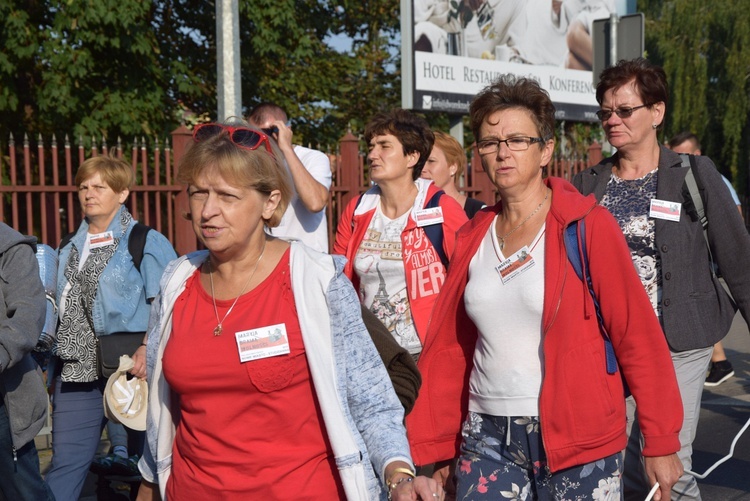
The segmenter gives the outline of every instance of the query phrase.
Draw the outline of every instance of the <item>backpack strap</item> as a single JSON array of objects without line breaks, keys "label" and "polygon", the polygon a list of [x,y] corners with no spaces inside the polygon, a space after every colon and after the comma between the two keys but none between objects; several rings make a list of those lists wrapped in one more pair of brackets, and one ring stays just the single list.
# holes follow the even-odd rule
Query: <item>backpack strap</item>
[{"label": "backpack strap", "polygon": [[58,247],[58,251],[63,249],[65,246],[69,244],[76,232],[72,232],[63,236]]},{"label": "backpack strap", "polygon": [[[140,272],[140,267],[143,257],[148,232],[153,228],[140,223],[136,223],[132,229],[128,241],[128,249],[136,269]],[[69,244],[76,232],[72,232],[65,235],[61,240],[58,250],[62,250],[65,246]]]},{"label": "backpack strap", "polygon": [[[424,226],[423,228],[428,239],[436,251],[444,267],[447,269],[449,262],[448,258],[444,250],[443,242],[444,240],[443,223]],[[438,190],[431,198],[428,202],[425,207],[427,209],[438,207],[440,199],[445,193],[443,190]]]},{"label": "backpack strap", "polygon": [[608,374],[615,374],[618,369],[617,361],[611,340],[604,325],[599,302],[594,292],[590,273],[588,267],[588,259],[585,240],[585,221],[582,219],[572,223],[566,227],[564,235],[564,240],[567,256],[577,275],[584,283],[587,287],[594,303],[597,318],[601,334],[604,340],[605,348],[606,369]]},{"label": "backpack strap", "polygon": [[133,227],[129,236],[128,245],[128,250],[136,268],[140,273],[140,268],[144,253],[144,251],[148,233],[152,228],[138,222]]},{"label": "backpack strap", "polygon": [[[444,267],[447,269],[449,261],[443,247],[443,225],[441,224],[428,225],[423,228],[428,239],[436,251]],[[445,193],[443,190],[439,190],[432,196],[424,208],[426,209],[438,207],[440,199]],[[353,214],[356,213],[356,209],[360,204],[364,194],[361,194],[358,198],[354,208]],[[352,218],[352,228],[354,228],[354,218]]]},{"label": "backpack strap", "polygon": [[[696,174],[694,155],[681,153],[680,156],[682,161],[681,166],[688,168],[685,178],[685,184],[703,229],[703,235],[710,261],[713,265],[714,262],[709,242],[707,231],[709,223],[702,197],[700,191],[700,181]],[[715,273],[715,266],[711,265],[712,273]]]}]

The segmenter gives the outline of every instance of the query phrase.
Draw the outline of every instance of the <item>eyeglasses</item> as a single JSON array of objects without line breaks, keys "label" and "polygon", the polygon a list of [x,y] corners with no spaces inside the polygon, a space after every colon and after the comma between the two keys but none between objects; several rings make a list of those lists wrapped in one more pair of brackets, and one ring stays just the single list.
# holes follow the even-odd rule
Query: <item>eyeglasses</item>
[{"label": "eyeglasses", "polygon": [[505,143],[509,150],[514,151],[523,151],[528,150],[531,144],[536,143],[543,143],[546,139],[539,137],[515,136],[504,140],[496,139],[483,139],[477,142],[477,147],[480,154],[481,155],[494,153],[498,151],[501,143]]},{"label": "eyeglasses", "polygon": [[614,112],[619,118],[627,118],[631,116],[633,112],[639,109],[649,106],[650,105],[645,104],[640,106],[632,107],[621,107],[614,110],[608,110],[602,109],[597,111],[596,114],[599,120],[603,122],[607,121],[611,117]]},{"label": "eyeglasses", "polygon": [[278,127],[274,126],[267,128],[261,128],[260,130],[264,132],[266,135],[270,137],[274,134],[278,134],[280,132],[279,131]]},{"label": "eyeglasses", "polygon": [[261,132],[245,127],[237,127],[214,123],[198,124],[193,131],[193,140],[196,142],[204,141],[226,132],[233,144],[241,148],[249,150],[257,150],[263,143],[268,152],[273,156],[273,153],[268,136]]}]

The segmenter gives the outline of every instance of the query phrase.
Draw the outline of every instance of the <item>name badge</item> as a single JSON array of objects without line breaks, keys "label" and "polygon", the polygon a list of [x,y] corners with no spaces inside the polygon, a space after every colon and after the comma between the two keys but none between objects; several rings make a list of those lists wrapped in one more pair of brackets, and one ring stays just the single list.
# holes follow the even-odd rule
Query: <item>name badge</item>
[{"label": "name badge", "polygon": [[94,249],[114,244],[114,240],[112,231],[108,231],[103,233],[97,234],[93,234],[88,236],[89,240],[89,245],[90,249]]},{"label": "name badge", "polygon": [[290,350],[288,338],[284,324],[278,324],[239,332],[235,333],[239,356],[241,363],[271,357],[288,354]]},{"label": "name badge", "polygon": [[504,285],[534,266],[535,262],[529,250],[528,246],[525,246],[510,257],[503,261],[495,268]]},{"label": "name badge", "polygon": [[414,216],[417,226],[421,227],[430,225],[443,223],[443,213],[441,207],[436,207],[432,208],[424,209],[414,211]]},{"label": "name badge", "polygon": [[649,217],[659,219],[678,222],[680,219],[681,207],[681,203],[656,199],[651,199]]}]

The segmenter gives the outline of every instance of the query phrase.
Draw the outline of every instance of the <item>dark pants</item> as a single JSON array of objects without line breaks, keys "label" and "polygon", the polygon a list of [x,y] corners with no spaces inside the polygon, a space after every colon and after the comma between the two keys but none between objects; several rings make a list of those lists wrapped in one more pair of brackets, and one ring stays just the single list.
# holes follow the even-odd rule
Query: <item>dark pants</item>
[{"label": "dark pants", "polygon": [[466,500],[503,499],[566,500],[621,500],[621,453],[617,453],[587,464],[573,467],[553,473],[549,470],[542,440],[540,423],[537,417],[499,417],[469,412],[462,431],[463,439],[456,475],[457,479],[457,499]]},{"label": "dark pants", "polygon": [[52,493],[47,485],[41,477],[39,461],[36,448],[33,439],[16,451],[16,458],[14,462],[10,423],[3,397],[0,393],[0,497],[8,500],[33,501],[54,500]]}]

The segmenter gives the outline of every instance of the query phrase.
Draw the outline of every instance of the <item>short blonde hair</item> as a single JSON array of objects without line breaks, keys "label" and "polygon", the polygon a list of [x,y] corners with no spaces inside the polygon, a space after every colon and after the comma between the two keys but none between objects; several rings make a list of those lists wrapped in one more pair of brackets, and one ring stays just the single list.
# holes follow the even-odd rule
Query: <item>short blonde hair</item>
[{"label": "short blonde hair", "polygon": [[76,186],[80,186],[85,181],[98,173],[103,181],[116,193],[120,193],[127,189],[129,190],[135,182],[135,175],[131,166],[123,160],[112,156],[102,155],[90,158],[83,162],[79,167],[76,173],[75,180]]},{"label": "short blonde hair", "polygon": [[455,178],[459,178],[466,169],[468,164],[466,152],[459,142],[452,136],[441,131],[434,131],[435,140],[434,147],[438,147],[445,155],[448,165],[456,165],[457,169],[455,174]]},{"label": "short blonde hair", "polygon": [[[228,181],[242,187],[250,188],[269,196],[273,190],[279,190],[281,194],[279,203],[274,213],[264,224],[269,227],[278,226],[288,206],[292,193],[286,168],[283,162],[283,155],[273,141],[269,141],[274,154],[270,155],[263,144],[253,151],[238,146],[233,143],[228,133],[224,132],[199,142],[194,142],[181,161],[177,175],[177,180],[182,183],[191,185],[208,169],[214,168]],[[246,127],[259,132],[256,128]]]}]

